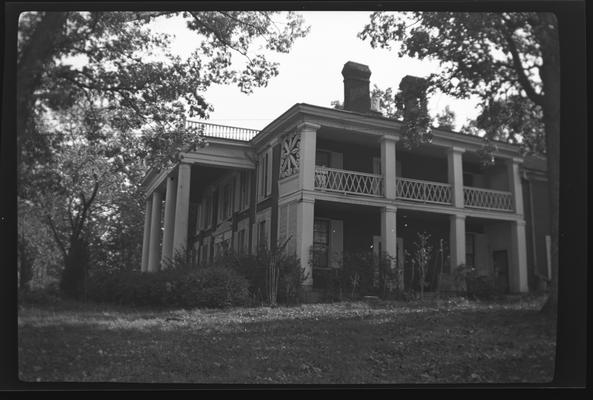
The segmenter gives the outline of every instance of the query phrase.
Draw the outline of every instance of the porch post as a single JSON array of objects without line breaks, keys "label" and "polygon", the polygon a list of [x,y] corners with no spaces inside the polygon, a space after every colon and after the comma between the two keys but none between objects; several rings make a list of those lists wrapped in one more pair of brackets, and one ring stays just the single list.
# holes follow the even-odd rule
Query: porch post
[{"label": "porch post", "polygon": [[148,272],[157,272],[160,268],[160,241],[161,219],[161,207],[162,195],[158,190],[154,190],[152,197],[152,208],[150,228],[150,240],[148,264]]},{"label": "porch post", "polygon": [[187,251],[188,224],[189,212],[190,188],[191,168],[190,164],[184,163],[180,163],[178,167],[178,172],[176,200],[174,225],[173,248],[173,257],[179,252]]},{"label": "porch post", "polygon": [[311,287],[313,283],[312,270],[310,263],[310,253],[313,243],[314,217],[314,205],[315,201],[313,197],[303,195],[302,199],[296,204],[297,215],[296,246],[297,257],[299,257],[301,267],[307,277],[303,284],[303,285]]},{"label": "porch post", "polygon": [[144,227],[143,238],[142,255],[141,272],[146,272],[148,268],[148,264],[150,244],[150,226],[151,218],[152,202],[152,198],[150,197],[145,200],[145,210]]},{"label": "porch post", "polygon": [[465,252],[466,241],[465,234],[465,216],[461,215],[450,215],[450,273],[453,273],[458,266],[466,263]]},{"label": "porch post", "polygon": [[520,174],[519,169],[520,158],[514,158],[507,161],[507,171],[509,186],[510,191],[512,192],[513,204],[513,208],[516,214],[524,215],[523,206],[523,197]]},{"label": "porch post", "polygon": [[464,207],[463,178],[463,172],[462,155],[465,149],[456,147],[448,148],[447,156],[448,164],[448,181],[452,188],[452,203],[454,207],[460,208]]},{"label": "porch post", "polygon": [[161,262],[162,267],[166,268],[166,261],[173,261],[172,245],[173,247],[173,236],[174,220],[176,197],[176,181],[173,176],[169,176],[167,179],[165,203],[164,229]]},{"label": "porch post", "polygon": [[521,220],[511,222],[511,257],[510,288],[511,292],[518,293],[523,293],[528,291],[526,244],[525,221]]},{"label": "porch post", "polygon": [[396,227],[397,211],[397,207],[387,206],[381,208],[381,231],[382,251],[386,253],[389,256],[394,257],[394,261],[395,260],[397,248],[397,238],[396,240],[397,232]]},{"label": "porch post", "polygon": [[316,135],[317,131],[320,127],[319,125],[308,122],[303,122],[297,126],[297,129],[300,133],[300,157],[299,168],[300,172],[299,177],[299,181],[301,189],[306,190],[314,190],[315,176]]},{"label": "porch post", "polygon": [[384,181],[384,196],[388,199],[396,199],[396,143],[398,138],[391,136],[383,136],[381,139],[381,170]]}]

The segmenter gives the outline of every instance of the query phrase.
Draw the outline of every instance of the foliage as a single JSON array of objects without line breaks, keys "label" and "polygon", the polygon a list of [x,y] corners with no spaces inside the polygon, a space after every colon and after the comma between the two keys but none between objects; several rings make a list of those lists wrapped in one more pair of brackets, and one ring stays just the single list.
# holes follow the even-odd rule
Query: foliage
[{"label": "foliage", "polygon": [[18,284],[20,290],[30,290],[30,283],[33,277],[33,271],[36,254],[35,249],[29,242],[25,236],[22,233],[18,235],[17,241],[18,261],[19,266],[18,271],[19,280]]},{"label": "foliage", "polygon": [[343,252],[340,268],[335,268],[329,275],[327,294],[329,300],[357,299],[368,295],[377,296],[383,299],[394,299],[403,300],[409,298],[403,289],[402,276],[393,257],[385,253],[380,256],[376,256],[371,252]]},{"label": "foliage", "polygon": [[391,48],[392,44],[397,44],[399,56],[435,59],[441,63],[441,70],[429,76],[429,92],[439,91],[461,98],[468,98],[473,95],[480,98],[481,113],[474,127],[491,139],[518,143],[520,137],[526,151],[541,153],[544,149],[543,142],[544,128],[542,122],[541,99],[544,94],[541,77],[542,65],[542,56],[537,34],[538,30],[547,29],[537,13],[479,13],[435,12],[391,13],[377,12],[372,14],[370,23],[358,34],[361,39],[370,41],[372,47]]},{"label": "foliage", "polygon": [[[201,130],[184,127],[186,117],[207,117],[212,108],[203,95],[211,84],[236,84],[245,94],[267,84],[278,72],[277,64],[261,55],[263,48],[279,53],[287,53],[295,40],[307,34],[302,17],[294,12],[222,11],[190,12],[66,12],[27,12],[20,15],[17,62],[18,201],[27,204],[26,212],[19,212],[19,224],[43,225],[45,229],[24,229],[27,240],[41,249],[37,236],[47,232],[60,252],[65,273],[63,286],[71,295],[80,296],[87,269],[129,269],[139,264],[142,218],[142,198],[137,188],[146,171],[146,163],[157,169],[168,168],[178,160],[179,152],[206,145]],[[185,24],[196,36],[197,47],[187,58],[173,54],[170,36],[156,32],[153,23],[168,18],[171,23]],[[53,260],[35,268],[42,270],[58,263]],[[48,260],[54,257],[49,251],[42,251]],[[233,58],[234,53],[239,54],[244,63]],[[33,214],[41,218],[42,223],[34,222]]]},{"label": "foliage", "polygon": [[454,276],[455,281],[458,287],[463,289],[466,295],[469,299],[480,300],[500,300],[504,295],[504,289],[498,283],[496,279],[493,275],[480,275],[475,267],[466,266],[465,264],[461,264],[455,271]]},{"label": "foliage", "polygon": [[423,232],[417,232],[417,241],[414,242],[414,251],[412,255],[413,264],[418,268],[420,291],[420,297],[423,298],[425,288],[430,284],[427,280],[427,268],[432,256],[433,247],[429,244],[430,234]]},{"label": "foliage", "polygon": [[256,302],[262,302],[269,305],[284,304],[298,304],[302,299],[301,286],[308,276],[300,265],[300,260],[296,256],[285,251],[287,241],[271,249],[260,247],[255,255],[235,255],[231,253],[221,260],[226,265],[230,265],[247,279],[249,283],[249,292]]},{"label": "foliage", "polygon": [[196,307],[217,308],[248,304],[247,281],[230,268],[211,267],[191,270],[164,270],[153,273],[142,273],[138,271],[95,271],[89,279],[88,298],[94,301],[140,306],[177,307],[192,308]]},{"label": "foliage", "polygon": [[441,129],[453,130],[455,127],[455,123],[456,115],[454,111],[447,105],[441,113],[436,116],[436,126]]}]

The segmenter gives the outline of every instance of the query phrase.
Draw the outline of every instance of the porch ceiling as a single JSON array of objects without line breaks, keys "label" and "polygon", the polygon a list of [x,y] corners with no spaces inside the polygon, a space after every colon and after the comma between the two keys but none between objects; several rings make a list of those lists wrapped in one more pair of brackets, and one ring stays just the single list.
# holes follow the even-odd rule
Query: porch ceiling
[{"label": "porch ceiling", "polygon": [[369,206],[354,204],[343,203],[326,201],[322,200],[316,200],[315,205],[315,211],[321,213],[333,212],[348,213],[352,213],[368,215],[377,215],[380,211],[380,207]]}]

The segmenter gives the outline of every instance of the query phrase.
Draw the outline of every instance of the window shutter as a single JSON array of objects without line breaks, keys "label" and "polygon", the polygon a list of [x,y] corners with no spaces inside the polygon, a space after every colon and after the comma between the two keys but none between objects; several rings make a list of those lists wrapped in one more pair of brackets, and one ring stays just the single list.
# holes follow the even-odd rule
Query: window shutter
[{"label": "window shutter", "polygon": [[330,220],[330,232],[329,245],[330,267],[336,268],[340,267],[342,262],[343,246],[343,220]]},{"label": "window shutter", "polygon": [[343,169],[343,154],[339,152],[330,152],[330,168]]}]

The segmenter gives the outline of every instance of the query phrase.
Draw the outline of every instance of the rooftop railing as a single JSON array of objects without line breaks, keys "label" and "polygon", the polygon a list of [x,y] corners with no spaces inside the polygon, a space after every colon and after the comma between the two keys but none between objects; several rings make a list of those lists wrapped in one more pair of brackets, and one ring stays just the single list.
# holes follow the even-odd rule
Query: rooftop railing
[{"label": "rooftop railing", "polygon": [[259,131],[251,129],[222,125],[196,121],[192,121],[186,120],[186,127],[191,128],[203,128],[203,132],[204,136],[209,137],[218,138],[241,141],[249,141],[259,133]]}]

